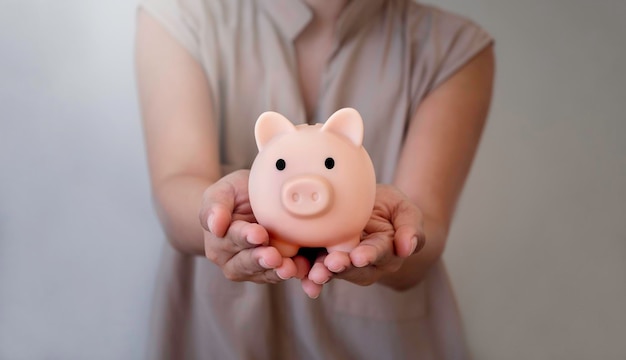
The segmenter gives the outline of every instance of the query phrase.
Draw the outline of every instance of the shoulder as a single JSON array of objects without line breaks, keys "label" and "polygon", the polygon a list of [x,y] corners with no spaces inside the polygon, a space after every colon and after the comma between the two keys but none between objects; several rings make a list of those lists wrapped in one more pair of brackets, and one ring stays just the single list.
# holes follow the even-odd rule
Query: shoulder
[{"label": "shoulder", "polygon": [[493,41],[491,35],[475,21],[467,17],[448,10],[443,9],[433,5],[423,4],[412,0],[408,0],[405,21],[407,29],[414,39],[421,42],[428,41],[434,41],[440,43],[449,43],[454,41],[460,37],[465,38],[474,38],[477,40]]},{"label": "shoulder", "polygon": [[255,0],[137,0],[138,8],[144,11],[157,21],[169,33],[199,61],[204,50],[213,48],[220,41],[220,37],[226,29],[233,29],[241,22],[242,14],[254,14],[256,7]]},{"label": "shoulder", "polygon": [[471,61],[476,56],[491,45],[494,41],[492,36],[485,29],[472,19],[462,15],[431,5],[424,4],[411,0],[396,0],[403,4],[395,18],[401,20],[403,35],[407,51],[410,55],[409,60],[410,75],[413,92],[413,106],[415,107],[432,91]]},{"label": "shoulder", "polygon": [[259,5],[256,0],[138,0],[138,6],[159,17],[175,17],[188,22],[190,26],[200,27],[204,24],[209,23],[222,23],[237,18],[239,13],[255,11]]}]

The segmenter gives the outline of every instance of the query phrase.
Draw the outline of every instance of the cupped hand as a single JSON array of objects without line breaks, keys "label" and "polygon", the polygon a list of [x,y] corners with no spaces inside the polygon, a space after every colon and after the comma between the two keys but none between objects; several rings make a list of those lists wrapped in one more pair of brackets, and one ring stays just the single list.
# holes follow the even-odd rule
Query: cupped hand
[{"label": "cupped hand", "polygon": [[303,290],[311,297],[317,297],[322,289],[322,285],[333,278],[343,279],[359,285],[369,285],[379,280],[384,275],[398,271],[407,257],[420,251],[424,246],[426,241],[423,229],[423,216],[419,208],[400,191],[391,185],[378,185],[373,212],[364,230],[360,244],[349,253],[336,251],[329,254],[321,253],[314,262],[307,278],[302,281]]},{"label": "cupped hand", "polygon": [[249,170],[238,170],[224,177],[206,189],[203,196],[203,202],[199,217],[204,230],[204,244],[206,257],[220,267],[226,278],[235,281],[252,281],[258,283],[276,283],[294,277],[303,278],[308,272],[308,268],[302,263],[302,259],[283,258],[276,248],[269,246],[269,236],[265,228],[257,224],[249,204],[248,189]]}]

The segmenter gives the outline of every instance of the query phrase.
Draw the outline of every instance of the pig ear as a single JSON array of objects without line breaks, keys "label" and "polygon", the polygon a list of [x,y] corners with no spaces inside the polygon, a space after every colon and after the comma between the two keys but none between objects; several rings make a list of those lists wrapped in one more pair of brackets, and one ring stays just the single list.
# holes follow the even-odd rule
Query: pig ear
[{"label": "pig ear", "polygon": [[256,122],[255,129],[255,137],[258,150],[261,151],[264,146],[272,139],[278,135],[296,131],[295,127],[289,120],[279,113],[268,111],[260,115]]},{"label": "pig ear", "polygon": [[363,132],[364,132],[362,119],[359,113],[354,108],[344,108],[337,111],[333,114],[331,116],[322,127],[321,131],[326,131],[335,133],[346,138],[356,146],[361,146],[363,139]]}]

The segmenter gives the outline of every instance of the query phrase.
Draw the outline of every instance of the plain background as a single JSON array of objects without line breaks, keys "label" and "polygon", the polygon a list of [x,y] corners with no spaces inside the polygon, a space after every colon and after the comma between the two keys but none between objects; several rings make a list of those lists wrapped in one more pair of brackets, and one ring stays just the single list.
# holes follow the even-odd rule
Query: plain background
[{"label": "plain background", "polygon": [[[626,55],[626,1],[444,0],[435,4],[473,18],[495,36],[498,65],[495,98],[486,132],[459,208],[445,257],[457,292],[476,359],[626,359],[626,351]],[[146,339],[148,313],[155,270],[163,238],[151,206],[134,82],[132,55],[135,1],[62,0],[58,1],[0,0],[0,359],[140,359]]]}]

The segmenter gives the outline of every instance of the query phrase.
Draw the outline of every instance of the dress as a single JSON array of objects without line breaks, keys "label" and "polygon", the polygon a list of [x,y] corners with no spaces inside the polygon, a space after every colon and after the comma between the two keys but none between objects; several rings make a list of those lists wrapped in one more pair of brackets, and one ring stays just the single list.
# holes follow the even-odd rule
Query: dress
[{"label": "dress", "polygon": [[[362,287],[343,281],[330,281],[318,299],[308,299],[295,279],[276,285],[229,282],[218,268],[205,258],[181,255],[166,243],[157,280],[148,353],[150,359],[468,359],[460,315],[442,262],[436,263],[421,284],[407,291],[399,292],[378,284]],[[340,17],[340,35],[323,74],[316,113],[308,121],[323,122],[338,108],[353,107],[361,113],[365,125],[364,145],[373,160],[378,183],[391,183],[409,121],[424,97],[493,41],[489,34],[468,19],[435,8],[404,0],[369,0],[351,2]],[[141,0],[139,5],[164,26],[202,66],[210,83],[214,116],[218,123],[222,169],[224,174],[239,168],[249,168],[257,153],[253,130],[258,115],[269,110],[280,112],[297,125],[307,121],[299,88],[293,41],[311,19],[311,10],[300,0]]]}]

